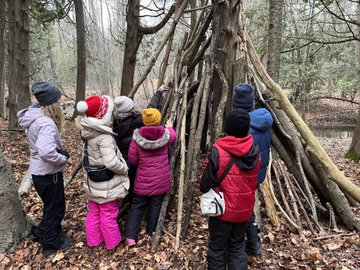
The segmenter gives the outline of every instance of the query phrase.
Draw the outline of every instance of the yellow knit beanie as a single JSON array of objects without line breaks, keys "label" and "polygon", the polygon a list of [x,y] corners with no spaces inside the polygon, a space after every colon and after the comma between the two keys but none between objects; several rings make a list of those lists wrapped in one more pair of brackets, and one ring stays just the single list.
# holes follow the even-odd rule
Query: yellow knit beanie
[{"label": "yellow knit beanie", "polygon": [[161,119],[161,114],[159,110],[153,108],[149,108],[144,110],[143,109],[142,116],[143,122],[145,126],[156,126],[160,125]]}]

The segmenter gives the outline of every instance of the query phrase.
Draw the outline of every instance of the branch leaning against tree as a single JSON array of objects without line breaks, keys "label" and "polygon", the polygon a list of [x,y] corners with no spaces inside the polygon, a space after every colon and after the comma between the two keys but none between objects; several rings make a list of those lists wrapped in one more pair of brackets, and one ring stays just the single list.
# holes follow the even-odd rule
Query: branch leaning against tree
[{"label": "branch leaning against tree", "polygon": [[326,172],[330,180],[334,181],[342,190],[346,192],[358,202],[360,202],[360,188],[349,180],[336,166],[324,150],[317,139],[299,115],[282,90],[280,86],[273,81],[269,76],[261,62],[255,50],[247,33],[239,26],[239,35],[245,42],[249,56],[259,76],[268,88],[272,91],[274,99],[278,102],[280,106],[288,116],[296,127],[304,139],[307,145],[309,151],[311,151],[314,156]]}]

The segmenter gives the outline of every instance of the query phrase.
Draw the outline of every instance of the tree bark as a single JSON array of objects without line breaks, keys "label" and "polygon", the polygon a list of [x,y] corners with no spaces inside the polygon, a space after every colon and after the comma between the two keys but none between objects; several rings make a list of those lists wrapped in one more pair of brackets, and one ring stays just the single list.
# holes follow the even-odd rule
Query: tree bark
[{"label": "tree bark", "polygon": [[360,105],[359,107],[359,111],[358,113],[357,122],[350,147],[345,156],[347,158],[356,161],[354,162],[359,162],[360,158]]},{"label": "tree bark", "polygon": [[30,226],[26,219],[25,215],[20,202],[18,198],[15,182],[10,169],[4,157],[2,152],[0,150],[0,218],[2,221],[0,225],[0,253],[14,251],[19,240],[27,234]]},{"label": "tree bark", "polygon": [[4,70],[5,64],[5,50],[6,46],[5,39],[6,19],[5,21],[6,15],[6,0],[0,0],[0,117],[6,118],[5,94],[5,74]]},{"label": "tree bark", "polygon": [[284,0],[269,0],[269,17],[268,40],[268,54],[267,67],[267,71],[269,75],[275,82],[279,82],[280,63],[281,49],[282,25],[282,21],[284,4]]},{"label": "tree bark", "polygon": [[[236,58],[236,50],[238,41],[237,36],[238,23],[240,10],[240,1],[231,0],[229,1],[224,1],[212,0],[213,9],[212,32],[212,45],[213,65],[219,65],[222,69],[228,85],[228,90],[231,91],[234,87],[233,69]],[[212,77],[211,87],[213,90],[213,106],[212,110],[216,112],[220,103],[224,86],[219,74],[214,69],[214,73]],[[230,109],[230,98],[227,101],[225,112]],[[217,134],[216,135],[213,131],[211,135],[211,140],[214,141]],[[212,126],[215,127],[215,117],[212,121]],[[232,96],[228,93],[228,97]],[[222,129],[222,126],[218,128]]]},{"label": "tree bark", "polygon": [[18,123],[16,113],[21,109],[25,108],[31,104],[29,86],[29,29],[28,18],[29,0],[13,0],[8,2],[9,40],[8,38],[9,62],[8,64],[9,68],[9,98],[8,102],[9,110],[9,128],[18,128]]},{"label": "tree bark", "polygon": [[[85,99],[86,77],[86,45],[85,32],[84,17],[83,4],[82,0],[74,0],[75,8],[76,24],[77,46],[77,68],[76,91],[76,103]],[[74,110],[73,119],[78,115],[77,110]]]}]

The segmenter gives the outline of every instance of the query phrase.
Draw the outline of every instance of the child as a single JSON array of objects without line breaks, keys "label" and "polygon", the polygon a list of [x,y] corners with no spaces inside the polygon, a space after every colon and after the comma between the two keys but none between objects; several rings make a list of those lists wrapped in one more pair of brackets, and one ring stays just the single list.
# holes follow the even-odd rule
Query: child
[{"label": "child", "polygon": [[176,139],[176,133],[172,127],[172,123],[168,120],[165,128],[160,125],[161,119],[161,113],[156,109],[150,108],[143,111],[142,116],[144,127],[135,130],[128,154],[130,164],[138,167],[135,180],[133,199],[130,206],[129,216],[126,225],[126,246],[129,247],[135,245],[141,222],[146,206],[148,205],[147,222],[147,233],[151,234],[155,231],[163,199],[165,195],[170,189],[170,173],[168,157],[168,146],[174,143]]},{"label": "child", "polygon": [[[127,162],[129,169],[128,173],[130,181],[129,197],[132,197],[133,190],[136,172],[136,167],[132,166],[131,165],[128,160],[128,152],[133,133],[136,128],[139,128],[144,126],[141,114],[134,106],[133,100],[125,96],[117,96],[114,101],[115,105],[114,112],[113,131],[117,134],[116,139],[117,144],[124,158]],[[168,87],[165,85],[161,85],[152,98],[149,103],[147,108],[154,108],[159,109],[159,107],[163,93],[163,92],[168,91]],[[133,198],[129,198],[130,201]]]},{"label": "child", "polygon": [[[254,143],[258,145],[262,161],[262,164],[259,173],[257,183],[258,187],[265,180],[266,172],[269,161],[269,157],[271,141],[271,135],[270,131],[273,121],[271,113],[265,108],[254,109],[254,93],[253,88],[250,84],[244,83],[240,83],[235,88],[234,94],[232,98],[232,105],[233,109],[244,109],[249,113],[250,119],[250,126],[249,133],[253,135]],[[259,230],[254,213],[249,220],[248,227],[246,233],[246,254],[260,256],[263,254],[258,235]]]},{"label": "child", "polygon": [[95,166],[100,166],[104,165],[107,169],[115,173],[111,179],[98,181],[92,180],[84,168],[85,179],[84,186],[85,192],[88,198],[88,213],[86,219],[86,229],[87,245],[90,247],[100,246],[105,241],[105,247],[109,250],[113,250],[119,244],[122,239],[117,221],[119,204],[121,199],[127,195],[129,187],[129,180],[127,176],[128,169],[126,163],[117,147],[114,137],[116,135],[112,130],[110,126],[114,104],[112,98],[108,96],[92,96],[83,101],[78,102],[77,106],[77,110],[85,114],[80,123],[82,127],[81,135],[85,142],[85,149],[88,153],[88,157],[90,165]]},{"label": "child", "polygon": [[225,170],[232,158],[235,158],[235,162],[221,183],[220,187],[224,195],[225,201],[225,214],[218,216],[209,218],[209,225],[208,264],[208,269],[242,269],[247,269],[247,257],[245,251],[245,244],[244,240],[247,223],[253,212],[255,200],[256,183],[261,163],[259,156],[258,147],[254,145],[252,135],[248,134],[250,123],[249,115],[245,110],[240,109],[231,111],[225,119],[225,128],[226,136],[217,140],[211,149],[205,161],[203,173],[201,177],[200,188],[202,193],[208,192],[212,186],[216,183]]},{"label": "child", "polygon": [[39,104],[29,108],[23,109],[17,113],[19,124],[22,128],[26,129],[30,152],[30,171],[35,189],[43,201],[43,216],[40,224],[32,229],[32,233],[37,241],[42,245],[42,252],[44,256],[49,256],[54,253],[59,249],[65,249],[71,244],[72,240],[68,237],[63,237],[61,222],[63,220],[65,212],[65,202],[63,176],[63,171],[69,156],[68,152],[63,149],[60,134],[62,127],[62,113],[60,105],[58,101],[63,93],[54,85],[45,81],[34,82],[31,88],[33,94],[36,98]]}]

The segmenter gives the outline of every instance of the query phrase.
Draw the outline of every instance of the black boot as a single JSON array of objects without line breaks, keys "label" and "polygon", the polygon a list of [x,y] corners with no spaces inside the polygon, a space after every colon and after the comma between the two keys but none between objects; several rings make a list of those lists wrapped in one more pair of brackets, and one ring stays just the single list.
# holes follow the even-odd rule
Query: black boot
[{"label": "black boot", "polygon": [[42,254],[46,257],[47,257],[57,252],[57,250],[61,250],[65,249],[72,243],[72,239],[69,237],[65,237],[62,241],[62,242],[59,248],[56,248],[51,245],[47,244],[43,244],[42,247],[43,247]]},{"label": "black boot", "polygon": [[257,256],[261,256],[263,253],[263,251],[260,244],[260,239],[258,235],[259,230],[256,224],[254,227],[254,224],[249,224],[249,225],[246,232],[246,239],[247,237],[245,248],[246,246],[246,253],[249,255]]}]

